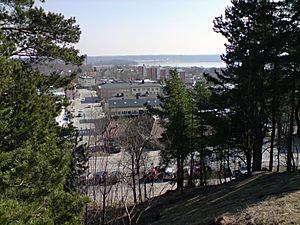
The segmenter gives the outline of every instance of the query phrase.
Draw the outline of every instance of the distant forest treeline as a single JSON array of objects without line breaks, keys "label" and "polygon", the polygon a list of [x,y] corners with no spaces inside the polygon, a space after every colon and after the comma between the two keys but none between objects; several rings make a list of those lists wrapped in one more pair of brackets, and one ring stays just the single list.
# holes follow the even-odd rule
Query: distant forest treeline
[{"label": "distant forest treeline", "polygon": [[151,62],[163,61],[161,62],[221,62],[220,55],[126,55],[122,56],[88,56],[87,59],[88,64],[125,64],[136,65],[138,61],[139,62],[140,62],[144,61],[148,63]]}]

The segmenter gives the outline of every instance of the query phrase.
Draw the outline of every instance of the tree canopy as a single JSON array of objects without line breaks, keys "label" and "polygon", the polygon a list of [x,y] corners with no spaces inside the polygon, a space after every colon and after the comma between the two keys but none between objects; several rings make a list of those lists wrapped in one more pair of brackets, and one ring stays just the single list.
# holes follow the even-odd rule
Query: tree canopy
[{"label": "tree canopy", "polygon": [[[61,14],[47,13],[41,8],[35,7],[32,0],[18,0],[13,1],[1,1],[0,6],[0,200],[0,224],[80,224],[82,206],[86,200],[74,192],[65,192],[64,187],[71,163],[73,144],[68,136],[62,136],[62,129],[56,125],[55,118],[61,109],[61,105],[56,103],[56,99],[49,93],[50,79],[32,68],[31,63],[43,60],[51,60],[58,59],[68,63],[80,64],[83,59],[71,45],[79,40],[80,30],[74,18],[66,19]],[[51,81],[56,82],[57,78]]]},{"label": "tree canopy", "polygon": [[163,124],[165,131],[163,134],[162,140],[165,144],[166,147],[164,151],[162,151],[162,156],[168,160],[172,159],[176,159],[177,163],[177,175],[178,179],[177,184],[179,189],[183,187],[183,163],[190,150],[188,144],[190,140],[189,135],[189,127],[191,120],[191,105],[189,99],[188,94],[182,81],[179,77],[177,70],[170,70],[170,80],[168,80],[164,89],[164,96],[160,96],[162,110],[160,112],[163,118]]},{"label": "tree canopy", "polygon": [[282,128],[276,126],[281,123],[284,115],[289,118],[289,133],[286,144],[287,153],[287,168],[291,171],[292,153],[292,136],[294,124],[294,114],[298,119],[298,115],[295,111],[296,91],[299,87],[299,79],[297,75],[299,70],[298,54],[299,32],[299,26],[298,1],[285,1],[251,0],[244,1],[238,0],[232,0],[231,5],[226,8],[225,13],[214,20],[214,30],[222,35],[227,39],[226,48],[226,53],[222,56],[227,68],[217,75],[217,78],[208,75],[208,80],[214,84],[211,88],[213,94],[223,101],[218,110],[223,111],[227,110],[228,127],[231,132],[226,143],[231,143],[232,147],[240,149],[245,153],[249,172],[251,167],[254,171],[261,170],[264,141],[268,140],[267,134],[270,127],[272,128],[271,135],[270,165],[269,170],[273,169],[273,153],[276,130]]}]

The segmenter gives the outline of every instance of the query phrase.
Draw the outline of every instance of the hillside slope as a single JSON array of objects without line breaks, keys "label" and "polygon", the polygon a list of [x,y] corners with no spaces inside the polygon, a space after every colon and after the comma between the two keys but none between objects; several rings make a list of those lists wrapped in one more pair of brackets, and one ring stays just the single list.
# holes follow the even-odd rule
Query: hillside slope
[{"label": "hillside slope", "polygon": [[270,174],[260,174],[241,181],[235,181],[222,185],[197,188],[186,190],[182,196],[179,192],[170,192],[154,200],[152,206],[143,215],[140,219],[140,225],[152,224],[155,225],[174,225],[227,224],[300,224],[300,171],[290,174],[284,173],[278,174],[274,173]]}]

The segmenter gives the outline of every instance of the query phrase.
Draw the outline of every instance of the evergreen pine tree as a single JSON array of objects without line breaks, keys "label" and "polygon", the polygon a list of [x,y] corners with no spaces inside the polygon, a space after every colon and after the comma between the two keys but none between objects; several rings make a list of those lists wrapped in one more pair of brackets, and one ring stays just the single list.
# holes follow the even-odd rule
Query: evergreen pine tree
[{"label": "evergreen pine tree", "polygon": [[29,63],[45,60],[59,59],[66,62],[78,64],[82,60],[77,51],[69,45],[78,41],[80,32],[79,27],[75,23],[74,18],[66,19],[61,15],[52,13],[46,13],[43,9],[34,7],[34,0],[11,1],[1,1],[0,7],[0,121],[0,224],[80,224],[82,208],[86,200],[74,192],[65,192],[64,187],[67,175],[70,170],[73,144],[68,136],[63,136],[61,128],[56,125],[55,118],[59,113],[61,105],[56,104],[56,99],[48,93],[51,80],[33,69]]},{"label": "evergreen pine tree", "polygon": [[170,80],[167,81],[164,91],[164,96],[161,96],[160,99],[162,103],[161,107],[162,107],[161,113],[160,113],[163,119],[163,124],[165,131],[163,134],[162,141],[166,143],[166,148],[162,152],[162,157],[169,159],[176,159],[177,165],[177,188],[182,190],[183,186],[183,174],[184,176],[183,165],[184,161],[188,154],[190,149],[188,148],[190,142],[189,131],[191,119],[191,108],[189,96],[181,79],[180,79],[176,70],[170,70]]}]

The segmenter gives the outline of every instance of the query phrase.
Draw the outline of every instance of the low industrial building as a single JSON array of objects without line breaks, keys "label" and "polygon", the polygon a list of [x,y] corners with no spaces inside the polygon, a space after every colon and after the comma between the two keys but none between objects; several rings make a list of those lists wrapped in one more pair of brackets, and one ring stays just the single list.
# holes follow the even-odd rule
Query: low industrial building
[{"label": "low industrial building", "polygon": [[160,100],[156,98],[148,98],[128,99],[124,99],[116,98],[114,99],[109,99],[105,105],[105,110],[108,115],[112,117],[117,116],[132,116],[144,114],[147,110],[146,105],[149,105],[153,107],[160,107]]},{"label": "low industrial building", "polygon": [[99,94],[101,99],[105,101],[111,98],[115,97],[119,97],[130,98],[140,96],[151,96],[155,97],[163,92],[160,84],[158,83],[150,83],[142,82],[140,83],[107,83],[99,86]]}]

